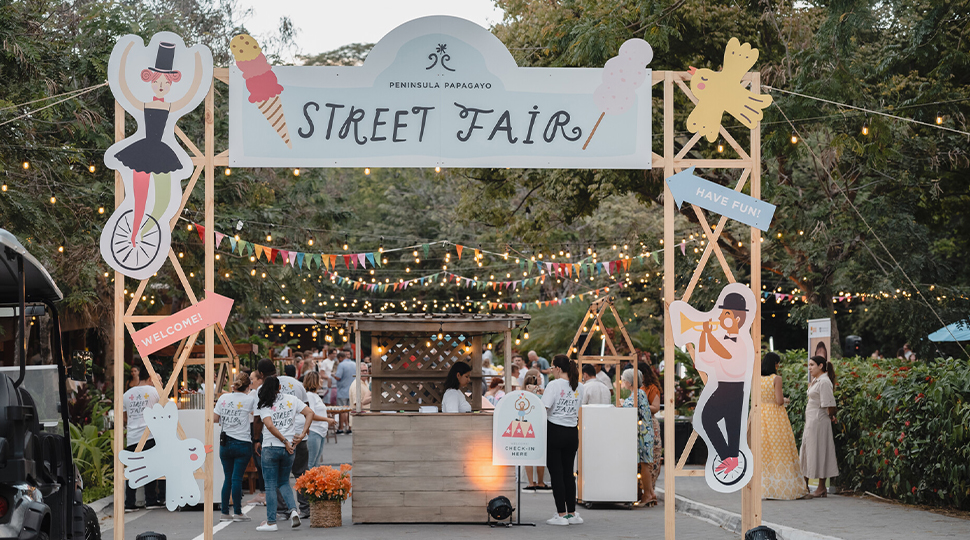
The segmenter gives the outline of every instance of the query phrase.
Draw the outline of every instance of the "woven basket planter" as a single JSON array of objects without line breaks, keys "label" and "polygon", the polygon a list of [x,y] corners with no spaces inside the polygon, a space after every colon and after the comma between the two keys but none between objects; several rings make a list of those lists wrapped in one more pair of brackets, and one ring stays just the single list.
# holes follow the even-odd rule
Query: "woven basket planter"
[{"label": "woven basket planter", "polygon": [[327,500],[323,501],[314,502],[310,504],[310,522],[312,528],[321,528],[342,527],[341,506],[340,501]]}]

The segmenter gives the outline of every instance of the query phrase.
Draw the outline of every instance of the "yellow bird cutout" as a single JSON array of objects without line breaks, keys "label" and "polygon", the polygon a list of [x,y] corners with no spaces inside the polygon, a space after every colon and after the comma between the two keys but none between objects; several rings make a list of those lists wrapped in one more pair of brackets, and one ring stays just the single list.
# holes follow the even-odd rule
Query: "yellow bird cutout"
[{"label": "yellow bird cutout", "polygon": [[737,38],[730,38],[726,48],[722,70],[718,72],[690,67],[690,89],[699,102],[687,119],[687,130],[692,133],[702,133],[711,143],[717,139],[723,113],[727,112],[749,129],[753,129],[763,117],[763,110],[772,103],[772,96],[765,94],[757,94],[745,88],[741,83],[741,79],[756,62],[760,53],[748,43],[741,44]]}]

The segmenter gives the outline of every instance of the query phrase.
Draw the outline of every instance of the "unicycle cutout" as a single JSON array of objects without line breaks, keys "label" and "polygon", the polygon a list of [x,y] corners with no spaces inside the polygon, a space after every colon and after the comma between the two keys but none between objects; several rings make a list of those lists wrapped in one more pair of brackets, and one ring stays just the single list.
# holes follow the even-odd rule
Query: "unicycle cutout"
[{"label": "unicycle cutout", "polygon": [[748,458],[744,452],[740,452],[737,458],[739,463],[735,467],[728,471],[718,470],[723,462],[718,455],[711,463],[712,473],[715,479],[724,486],[730,486],[736,484],[744,478],[748,467]]},{"label": "unicycle cutout", "polygon": [[131,239],[132,235],[132,228],[133,210],[127,210],[116,219],[112,228],[111,245],[111,255],[117,266],[132,272],[140,271],[150,266],[157,258],[161,251],[161,230],[158,222],[152,215],[146,215],[144,226],[149,224],[149,229],[133,244]]}]

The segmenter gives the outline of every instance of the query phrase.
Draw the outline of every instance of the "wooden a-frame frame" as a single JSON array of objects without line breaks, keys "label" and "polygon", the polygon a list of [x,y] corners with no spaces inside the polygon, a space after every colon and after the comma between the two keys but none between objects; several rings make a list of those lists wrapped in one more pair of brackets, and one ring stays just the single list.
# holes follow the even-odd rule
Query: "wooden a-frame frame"
[{"label": "wooden a-frame frame", "polygon": [[[613,296],[605,296],[592,302],[579,326],[575,335],[568,349],[570,358],[575,357],[578,363],[581,377],[583,363],[598,364],[615,364],[619,368],[623,361],[630,361],[635,367],[637,362],[636,351],[621,318],[615,308]],[[618,330],[631,354],[621,356],[617,351],[612,339],[606,332],[603,315],[608,311],[612,314]],[[580,351],[585,351],[596,333],[601,333],[604,344],[604,354],[598,355],[585,355]],[[583,448],[582,441],[583,436],[582,415],[580,415],[579,422],[578,479],[582,479]],[[620,387],[621,369],[616,369],[613,387],[616,407],[622,407],[620,400]],[[578,500],[583,500],[583,482],[579,481],[577,485],[577,496]],[[634,387],[639,388],[639,371],[634,369]],[[633,392],[633,408],[638,409],[638,392]],[[576,347],[583,333],[587,328],[587,335],[581,346]],[[591,321],[593,326],[586,328]]]},{"label": "wooden a-frame frame", "polygon": [[[674,98],[678,88],[694,103],[698,101],[688,86],[691,76],[690,72],[654,71],[652,84],[663,83],[663,156],[653,154],[653,168],[662,168],[664,179],[691,166],[709,169],[739,169],[741,173],[734,190],[741,191],[750,179],[750,195],[759,200],[761,196],[761,145],[760,124],[750,130],[750,147],[746,152],[724,127],[720,126],[720,134],[739,157],[735,159],[694,159],[686,157],[703,136],[697,132],[680,150],[675,149]],[[675,522],[676,478],[686,476],[704,476],[704,470],[684,470],[684,464],[697,438],[697,431],[693,432],[683,454],[678,458],[675,447],[673,413],[675,406],[674,377],[664,377],[664,410],[669,416],[664,423],[665,462],[667,466],[664,479],[665,540],[675,540]],[[753,476],[742,490],[742,530],[746,531],[761,524],[762,510],[760,401],[759,368],[752,371],[752,385],[749,421],[750,446],[753,456]],[[669,318],[669,305],[676,300],[675,271],[675,202],[670,190],[665,185],[664,198],[664,361],[667,368],[673,370],[675,365],[675,346]],[[728,218],[722,216],[712,231],[703,209],[691,204],[707,242],[689,283],[679,300],[688,302],[712,253],[717,259],[728,281],[733,284],[736,280],[718,243]],[[750,237],[750,289],[760,299],[761,279],[761,231],[751,226]],[[759,300],[751,329],[756,363],[761,356],[761,304]],[[755,91],[760,88],[760,72],[748,72],[741,81]],[[702,381],[706,384],[707,376],[701,372]],[[693,360],[695,351],[689,346],[689,351]]]},{"label": "wooden a-frame frame", "polygon": [[[125,525],[123,512],[125,487],[124,469],[119,456],[124,448],[124,427],[118,405],[123,402],[125,336],[136,331],[134,324],[149,324],[167,317],[155,315],[139,315],[135,313],[150,279],[141,280],[135,291],[126,300],[125,275],[114,272],[114,400],[116,425],[113,442],[114,456],[114,540],[124,540]],[[214,68],[212,83],[204,101],[204,152],[179,128],[175,128],[176,135],[190,152],[194,170],[184,190],[179,209],[169,223],[170,231],[174,229],[200,178],[204,172],[204,208],[205,220],[204,289],[212,291],[215,283],[214,252],[214,166],[228,166],[228,151],[215,155],[214,117],[215,82],[219,81],[228,84],[229,68]],[[175,355],[172,374],[164,384],[147,359],[143,359],[141,366],[148,371],[162,403],[173,398],[176,382],[200,333],[196,333],[181,342]],[[217,324],[204,329],[205,359],[205,389],[212,388],[215,380],[215,344],[217,335],[227,351],[232,351],[224,361],[239,365],[232,344],[221,325]],[[195,473],[196,478],[204,478],[203,504],[204,508],[203,532],[205,540],[211,540],[213,535],[213,470],[218,454],[214,452],[207,456],[203,469]],[[169,248],[168,256],[188,299],[193,305],[199,302],[174,250]],[[205,404],[205,445],[211,448],[213,444],[213,424],[214,396],[207,393]],[[115,107],[115,142],[125,139],[126,112],[116,100]],[[124,198],[124,186],[120,172],[115,172],[115,206],[119,206]],[[142,451],[150,433],[146,430],[135,451]],[[178,425],[178,435],[185,439],[183,427]],[[220,380],[226,363],[221,364]]]}]

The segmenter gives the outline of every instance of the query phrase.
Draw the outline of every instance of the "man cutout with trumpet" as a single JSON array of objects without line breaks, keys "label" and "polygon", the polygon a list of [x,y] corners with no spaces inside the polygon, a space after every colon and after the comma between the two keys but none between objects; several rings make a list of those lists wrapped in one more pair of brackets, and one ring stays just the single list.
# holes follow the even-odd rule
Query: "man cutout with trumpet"
[{"label": "man cutout with trumpet", "polygon": [[675,345],[682,346],[692,344],[696,347],[694,358],[696,368],[708,376],[695,411],[693,425],[710,449],[705,475],[711,488],[721,492],[732,492],[744,486],[751,475],[751,453],[744,436],[748,410],[747,406],[754,363],[754,351],[750,328],[757,306],[752,291],[742,284],[730,284],[721,291],[715,309],[709,312],[700,312],[684,302],[678,300],[669,306]]}]

